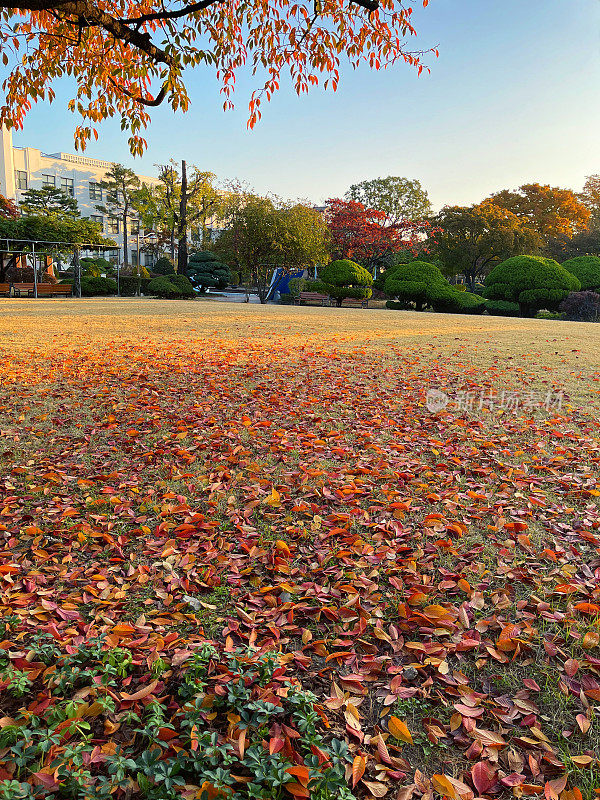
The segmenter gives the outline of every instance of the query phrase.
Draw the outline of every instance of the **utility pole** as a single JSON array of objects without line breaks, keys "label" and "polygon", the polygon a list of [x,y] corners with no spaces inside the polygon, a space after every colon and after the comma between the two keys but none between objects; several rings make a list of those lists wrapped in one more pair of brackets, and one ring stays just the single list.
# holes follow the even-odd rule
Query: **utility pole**
[{"label": "utility pole", "polygon": [[34,283],[34,297],[37,298],[38,296],[38,291],[37,268],[36,264],[35,245],[35,241],[32,244],[32,261],[33,265]]}]

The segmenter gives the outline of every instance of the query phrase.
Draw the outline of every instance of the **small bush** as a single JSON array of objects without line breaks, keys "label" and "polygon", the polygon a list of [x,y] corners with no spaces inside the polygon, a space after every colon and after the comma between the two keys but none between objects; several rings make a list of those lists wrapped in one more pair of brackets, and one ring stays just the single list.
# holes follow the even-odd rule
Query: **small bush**
[{"label": "small bush", "polygon": [[485,300],[485,309],[489,315],[500,316],[512,316],[519,317],[519,308],[518,304],[507,301],[499,300]]},{"label": "small bush", "polygon": [[577,321],[589,321],[598,322],[600,318],[600,294],[591,291],[571,292],[564,301],[560,304],[559,309],[564,314],[567,319]]},{"label": "small bush", "polygon": [[194,287],[186,275],[176,274],[169,276],[168,280],[178,288],[181,297],[195,297]]},{"label": "small bush", "polygon": [[572,274],[580,281],[582,291],[589,290],[593,292],[600,292],[600,257],[588,255],[572,258],[562,263],[562,267]]},{"label": "small bush", "polygon": [[164,299],[185,298],[195,297],[194,288],[187,277],[182,275],[171,275],[158,277],[151,280],[148,286],[148,293]]},{"label": "small bush", "polygon": [[152,273],[159,276],[170,275],[175,273],[174,265],[170,257],[164,255],[159,257],[154,265],[151,270]]},{"label": "small bush", "polygon": [[538,311],[535,317],[536,319],[553,320],[557,320],[564,319],[564,314],[560,312],[554,311],[542,310]]},{"label": "small bush", "polygon": [[117,282],[109,278],[95,277],[86,277],[81,277],[81,290],[83,296],[109,296],[117,294]]}]

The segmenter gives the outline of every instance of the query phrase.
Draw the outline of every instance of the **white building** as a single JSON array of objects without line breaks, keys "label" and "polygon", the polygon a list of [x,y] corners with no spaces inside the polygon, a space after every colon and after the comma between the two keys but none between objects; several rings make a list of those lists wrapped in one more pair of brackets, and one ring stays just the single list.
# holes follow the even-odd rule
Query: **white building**
[{"label": "white building", "polygon": [[[30,188],[40,188],[45,185],[57,186],[76,199],[81,215],[101,223],[105,235],[117,242],[120,247],[103,255],[110,260],[123,262],[122,237],[122,221],[102,215],[96,206],[105,202],[105,191],[99,185],[114,162],[59,152],[47,155],[38,149],[29,147],[13,147],[12,132],[2,127],[0,154],[0,193],[18,203],[22,200],[23,192]],[[139,235],[136,221],[132,220],[128,238],[129,262],[135,265],[138,261],[138,241],[140,252],[143,246],[141,231]],[[138,175],[141,182],[151,186],[158,184],[158,178]],[[152,255],[141,252],[141,264],[151,266]]]}]

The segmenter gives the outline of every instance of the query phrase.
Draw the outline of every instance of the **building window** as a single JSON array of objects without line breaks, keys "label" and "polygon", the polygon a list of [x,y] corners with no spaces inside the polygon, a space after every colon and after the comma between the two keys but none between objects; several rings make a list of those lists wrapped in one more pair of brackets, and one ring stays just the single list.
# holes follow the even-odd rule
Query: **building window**
[{"label": "building window", "polygon": [[111,234],[118,235],[120,231],[119,221],[117,218],[111,217],[108,221],[108,233]]},{"label": "building window", "polygon": [[25,190],[28,188],[27,175],[27,171],[15,170],[15,180],[17,189],[21,190]]},{"label": "building window", "polygon": [[136,235],[138,234],[140,230],[139,225],[139,221],[137,220],[131,220],[130,227],[130,231],[132,235]]},{"label": "building window", "polygon": [[102,229],[103,229],[104,225],[104,220],[103,216],[99,215],[90,215],[89,219],[93,222],[99,224]]},{"label": "building window", "polygon": [[43,186],[54,187],[56,186],[56,178],[54,175],[44,174],[42,176],[42,184]]},{"label": "building window", "polygon": [[61,188],[64,192],[72,197],[74,196],[74,180],[67,178],[61,178]]},{"label": "building window", "polygon": [[130,254],[131,258],[132,266],[137,266],[138,262],[138,254],[136,250],[132,250]]},{"label": "building window", "polygon": [[98,183],[94,182],[89,182],[89,198],[93,200],[102,200],[102,189]]}]

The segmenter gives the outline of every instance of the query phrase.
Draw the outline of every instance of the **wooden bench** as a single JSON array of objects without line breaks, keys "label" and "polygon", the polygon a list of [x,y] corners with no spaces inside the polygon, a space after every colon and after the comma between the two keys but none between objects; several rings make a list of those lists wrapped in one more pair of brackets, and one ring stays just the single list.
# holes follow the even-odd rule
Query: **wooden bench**
[{"label": "wooden bench", "polygon": [[313,302],[320,302],[321,307],[322,306],[330,304],[330,300],[329,296],[316,292],[300,292],[299,296],[296,299],[295,303],[299,305],[302,301]]},{"label": "wooden bench", "polygon": [[342,303],[342,307],[349,306],[368,308],[369,299],[345,298]]},{"label": "wooden bench", "polygon": [[71,297],[73,292],[73,286],[69,284],[38,284],[38,297],[62,296],[67,297]]},{"label": "wooden bench", "polygon": [[11,284],[9,283],[0,283],[0,295],[3,296],[10,297],[11,295]]},{"label": "wooden bench", "polygon": [[33,294],[34,290],[34,283],[17,283],[13,285],[15,296],[20,297],[26,297]]},{"label": "wooden bench", "polygon": [[[38,283],[37,288],[37,293],[38,297],[52,297],[57,296],[72,297],[73,286],[69,284],[50,284]],[[18,297],[35,297],[35,285],[32,283],[22,283],[13,285]]]}]

